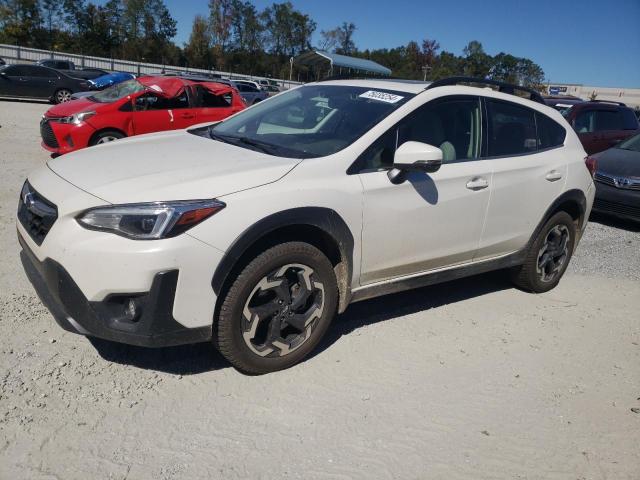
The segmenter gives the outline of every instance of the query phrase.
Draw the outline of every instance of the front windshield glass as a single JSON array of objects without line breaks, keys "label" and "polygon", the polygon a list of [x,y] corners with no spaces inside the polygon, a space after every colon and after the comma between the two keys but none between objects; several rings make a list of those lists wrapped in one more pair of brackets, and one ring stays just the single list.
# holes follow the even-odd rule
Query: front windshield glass
[{"label": "front windshield glass", "polygon": [[338,85],[315,84],[297,88],[281,94],[258,104],[218,124],[210,129],[210,136],[215,139],[235,144],[242,147],[260,150],[268,154],[301,158],[321,157],[340,151],[351,144],[414,95],[409,93],[370,88]]},{"label": "front windshield glass", "polygon": [[618,144],[616,148],[633,151],[640,152],[640,134],[628,139]]},{"label": "front windshield glass", "polygon": [[107,103],[116,101],[127,96],[143,90],[146,88],[136,80],[129,80],[112,86],[96,93],[89,97],[90,100],[102,103]]}]

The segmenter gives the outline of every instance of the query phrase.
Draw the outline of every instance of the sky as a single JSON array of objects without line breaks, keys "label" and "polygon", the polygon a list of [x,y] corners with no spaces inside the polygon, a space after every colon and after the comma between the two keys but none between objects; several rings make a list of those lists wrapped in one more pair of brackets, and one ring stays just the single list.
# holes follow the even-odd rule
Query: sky
[{"label": "sky", "polygon": [[[334,28],[344,21],[353,22],[357,28],[353,41],[359,49],[391,48],[427,38],[437,40],[443,50],[459,54],[470,40],[479,40],[487,53],[494,55],[502,51],[517,56],[529,58],[543,67],[548,82],[575,83],[604,87],[640,87],[640,0],[527,0],[498,1],[494,0],[383,0],[291,0],[295,7],[315,20],[318,26],[312,42],[317,45],[320,31]],[[194,16],[198,13],[208,15],[207,0],[164,0],[178,23],[177,43],[181,45],[188,40]],[[259,11],[274,2],[271,0],[253,0]]]}]

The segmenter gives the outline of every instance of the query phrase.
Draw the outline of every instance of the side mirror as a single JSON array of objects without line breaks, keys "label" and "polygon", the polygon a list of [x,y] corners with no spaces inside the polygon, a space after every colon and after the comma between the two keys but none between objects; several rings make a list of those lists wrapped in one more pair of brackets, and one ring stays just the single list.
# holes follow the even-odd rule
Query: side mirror
[{"label": "side mirror", "polygon": [[404,182],[407,172],[418,171],[418,172],[431,173],[438,171],[442,164],[443,154],[441,149],[431,145],[419,142],[409,141],[402,144],[395,152],[393,168],[388,173],[388,177],[392,183],[397,184]]}]

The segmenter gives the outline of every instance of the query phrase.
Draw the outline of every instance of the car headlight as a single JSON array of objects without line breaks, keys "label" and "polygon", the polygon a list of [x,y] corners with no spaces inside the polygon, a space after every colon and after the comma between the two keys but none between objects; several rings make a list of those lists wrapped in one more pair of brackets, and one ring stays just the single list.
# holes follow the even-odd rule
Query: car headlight
[{"label": "car headlight", "polygon": [[80,225],[88,229],[108,232],[120,235],[135,240],[152,240],[173,237],[180,234],[221,210],[226,206],[223,202],[215,200],[205,200],[158,202],[118,205],[92,208],[78,215],[76,219]]},{"label": "car headlight", "polygon": [[70,116],[64,117],[57,119],[58,122],[63,123],[71,123],[78,124],[82,122],[95,115],[97,113],[94,111],[87,111],[85,112],[81,112]]}]

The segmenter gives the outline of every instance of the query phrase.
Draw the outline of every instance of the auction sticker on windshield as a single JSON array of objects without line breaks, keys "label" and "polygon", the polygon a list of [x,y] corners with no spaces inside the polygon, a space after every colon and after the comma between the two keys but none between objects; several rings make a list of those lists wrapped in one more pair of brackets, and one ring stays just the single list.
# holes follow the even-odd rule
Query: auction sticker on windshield
[{"label": "auction sticker on windshield", "polygon": [[359,95],[360,98],[364,98],[381,101],[387,103],[396,103],[405,97],[393,94],[391,94],[386,92],[370,90]]}]

